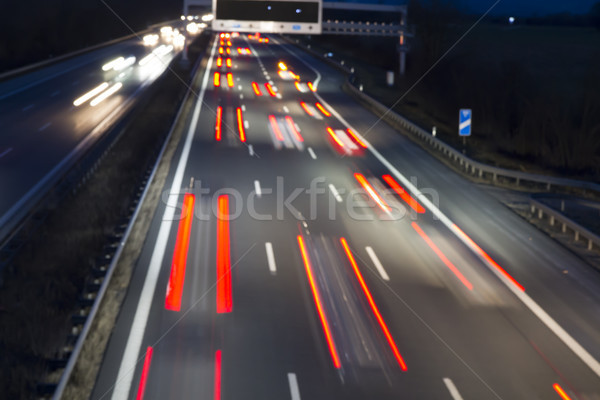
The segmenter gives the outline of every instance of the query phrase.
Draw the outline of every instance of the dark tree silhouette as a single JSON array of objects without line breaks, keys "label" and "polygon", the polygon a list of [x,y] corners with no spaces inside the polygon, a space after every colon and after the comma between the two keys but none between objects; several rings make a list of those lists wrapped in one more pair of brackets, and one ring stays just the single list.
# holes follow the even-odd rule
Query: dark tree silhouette
[{"label": "dark tree silhouette", "polygon": [[589,12],[590,22],[596,29],[600,30],[600,1],[594,4],[591,8]]}]

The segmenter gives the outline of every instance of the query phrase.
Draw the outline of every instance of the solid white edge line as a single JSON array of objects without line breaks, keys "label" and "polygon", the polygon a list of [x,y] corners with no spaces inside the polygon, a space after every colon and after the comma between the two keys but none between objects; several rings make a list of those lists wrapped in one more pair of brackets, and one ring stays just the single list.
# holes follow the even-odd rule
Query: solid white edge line
[{"label": "solid white edge line", "polygon": [[139,360],[139,355],[151,306],[153,299],[171,228],[177,206],[177,202],[194,135],[197,125],[206,89],[217,42],[216,37],[215,39],[203,80],[201,92],[196,103],[192,119],[174,177],[166,207],[163,216],[156,242],[133,321],[111,398],[113,400],[127,400],[130,391],[136,366]]},{"label": "solid white edge line", "polygon": [[444,379],[443,377],[443,381],[451,395],[453,399],[454,400],[463,400],[463,398],[459,392],[457,388],[453,382],[450,378],[445,377]]},{"label": "solid white edge line", "polygon": [[366,250],[371,259],[380,275],[385,281],[389,281],[390,279],[388,275],[374,251],[370,246],[366,246]]},{"label": "solid white edge line", "polygon": [[[354,132],[367,146],[369,150],[395,177],[401,181],[405,188],[410,192],[428,209],[462,242],[481,260],[484,265],[488,267],[500,280],[533,313],[576,355],[600,378],[600,363],[586,350],[531,298],[517,287],[507,278],[484,258],[471,243],[453,228],[454,223],[422,193],[384,157],[353,127],[332,107],[316,92],[314,92],[315,97],[320,100],[323,105],[327,105],[332,114],[343,124]],[[284,46],[282,48],[306,65],[317,74],[320,80],[321,74],[303,59]]]},{"label": "solid white edge line", "polygon": [[307,150],[309,153],[311,157],[312,158],[316,160],[317,158],[317,157],[312,148],[310,147],[308,147]]},{"label": "solid white edge line", "polygon": [[339,193],[333,184],[329,184],[328,186],[329,188],[336,200],[337,201],[341,203],[343,200]]},{"label": "solid white edge line", "polygon": [[288,380],[290,388],[291,395],[291,399],[294,400],[301,400],[299,388],[296,375],[295,373],[288,373]]},{"label": "solid white edge line", "polygon": [[249,155],[252,156],[254,155],[253,145],[249,144],[251,145],[248,145]]},{"label": "solid white edge line", "polygon": [[262,194],[260,183],[258,180],[255,180],[254,182],[255,192],[257,196],[258,197],[260,198]]},{"label": "solid white edge line", "polygon": [[275,274],[277,271],[274,255],[272,244],[271,242],[266,242],[265,245],[266,252],[269,269],[272,274]]}]

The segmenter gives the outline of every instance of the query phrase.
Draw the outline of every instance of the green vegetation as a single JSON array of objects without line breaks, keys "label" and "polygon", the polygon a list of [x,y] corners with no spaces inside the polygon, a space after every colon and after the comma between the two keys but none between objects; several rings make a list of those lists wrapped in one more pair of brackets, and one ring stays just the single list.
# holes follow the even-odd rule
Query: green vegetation
[{"label": "green vegetation", "polygon": [[[439,137],[460,148],[457,132],[458,108],[473,108],[474,137],[469,138],[468,154],[485,162],[536,172],[545,172],[597,180],[600,172],[600,47],[600,32],[591,27],[512,26],[482,23],[458,40],[475,23],[445,5],[431,10],[414,1],[409,11],[409,23],[415,27],[415,38],[409,40],[410,49],[406,77],[397,77],[395,87],[387,88],[385,82],[385,71],[398,69],[396,46],[397,39],[383,38],[378,39],[337,36],[312,37],[313,45],[326,49],[356,68],[358,81],[364,85],[366,92],[388,105],[396,104],[395,110],[428,129],[436,125]],[[458,41],[457,45],[446,55],[445,52]]]},{"label": "green vegetation", "polygon": [[[94,260],[100,256],[108,236],[127,213],[144,173],[153,164],[186,91],[191,71],[179,65],[176,59],[170,72],[165,73],[152,87],[135,109],[128,125],[117,142],[107,155],[96,172],[77,194],[66,198],[49,217],[16,257],[10,270],[4,273],[4,284],[0,292],[0,389],[3,397],[16,400],[35,398],[35,385],[43,379],[47,369],[47,360],[55,357],[70,331],[70,316],[76,311],[76,303],[82,292],[84,283],[94,265]],[[204,51],[209,35],[199,37],[189,49],[189,55],[192,62]]]}]

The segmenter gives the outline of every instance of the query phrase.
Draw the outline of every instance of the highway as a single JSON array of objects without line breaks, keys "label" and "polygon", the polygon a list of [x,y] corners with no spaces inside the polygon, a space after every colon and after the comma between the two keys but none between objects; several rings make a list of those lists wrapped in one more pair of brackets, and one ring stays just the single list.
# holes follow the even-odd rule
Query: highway
[{"label": "highway", "polygon": [[353,101],[339,89],[345,78],[338,72],[273,35],[268,42],[259,37],[216,35],[192,88],[198,94],[192,111],[187,115],[184,136],[173,159],[167,182],[106,352],[91,399],[449,399],[600,399],[600,279],[596,271],[505,207],[483,187],[465,180]]},{"label": "highway", "polygon": [[162,73],[181,48],[173,45],[173,35],[160,34],[157,29],[156,44],[145,43],[139,38],[133,38],[100,48],[0,82],[0,124],[3,128],[0,138],[0,184],[4,189],[0,198],[0,238],[4,237],[14,226],[12,222],[31,207],[57,178],[94,143],[137,101],[144,89]]}]

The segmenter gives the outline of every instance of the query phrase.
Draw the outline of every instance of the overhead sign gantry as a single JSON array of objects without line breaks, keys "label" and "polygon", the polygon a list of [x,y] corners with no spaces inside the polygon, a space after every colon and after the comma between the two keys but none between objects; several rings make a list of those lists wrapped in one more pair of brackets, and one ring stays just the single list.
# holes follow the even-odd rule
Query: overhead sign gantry
[{"label": "overhead sign gantry", "polygon": [[213,0],[213,11],[214,19],[212,23],[213,30],[224,31],[257,32],[266,33],[287,33],[310,34],[322,34],[322,0],[276,0],[272,1],[258,0]]}]

